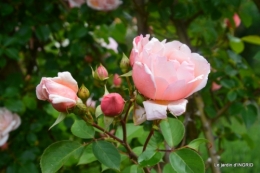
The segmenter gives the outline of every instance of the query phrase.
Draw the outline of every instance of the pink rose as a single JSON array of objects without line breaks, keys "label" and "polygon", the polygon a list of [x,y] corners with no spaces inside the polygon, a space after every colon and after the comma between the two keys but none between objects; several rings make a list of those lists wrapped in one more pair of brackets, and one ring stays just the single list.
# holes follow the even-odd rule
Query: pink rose
[{"label": "pink rose", "polygon": [[85,0],[68,0],[70,8],[71,7],[72,8],[76,7],[80,7],[81,5],[85,3]]},{"label": "pink rose", "polygon": [[87,0],[87,5],[92,8],[96,10],[107,11],[115,9],[121,4],[122,4],[122,1],[118,0]]},{"label": "pink rose", "polygon": [[38,99],[42,100],[46,100],[50,102],[56,110],[60,111],[61,112],[66,112],[68,108],[74,107],[78,98],[77,96],[78,88],[77,82],[75,81],[69,72],[60,72],[59,74],[58,72],[58,77],[50,78],[43,77],[41,80],[40,84],[36,87],[36,94]]},{"label": "pink rose", "polygon": [[120,86],[122,82],[122,80],[118,74],[114,74],[113,81],[114,86],[116,87],[120,87]]},{"label": "pink rose", "polygon": [[210,65],[204,57],[196,53],[192,53],[188,46],[178,41],[174,41],[166,43],[166,40],[161,42],[154,38],[149,41],[149,34],[145,38],[141,35],[133,39],[133,48],[130,57],[130,62],[133,68],[132,75],[134,83],[138,91],[150,100],[143,102],[146,112],[147,120],[162,119],[167,118],[167,109],[174,115],[177,116],[185,112],[187,102],[186,98],[202,88],[206,85],[210,69]]},{"label": "pink rose", "polygon": [[94,73],[94,78],[100,80],[104,80],[108,78],[108,72],[105,67],[101,64],[96,68],[96,69]]},{"label": "pink rose", "polygon": [[9,135],[10,132],[18,128],[21,123],[21,121],[20,117],[16,114],[11,112],[5,108],[0,108],[0,146],[4,146],[4,145],[8,139]]},{"label": "pink rose", "polygon": [[118,115],[123,111],[125,102],[121,95],[117,93],[109,93],[111,94],[107,94],[102,98],[101,105],[101,109],[105,116],[113,117]]}]

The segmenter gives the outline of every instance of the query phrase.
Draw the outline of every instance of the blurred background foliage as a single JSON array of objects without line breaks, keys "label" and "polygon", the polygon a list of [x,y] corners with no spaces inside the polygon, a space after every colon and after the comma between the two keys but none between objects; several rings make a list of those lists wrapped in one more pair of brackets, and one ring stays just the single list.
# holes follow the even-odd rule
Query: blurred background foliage
[{"label": "blurred background foliage", "polygon": [[[260,170],[257,146],[259,142],[259,102],[260,90],[259,86],[260,64],[260,5],[258,1],[242,0],[145,0],[123,0],[123,4],[113,11],[97,11],[90,8],[85,4],[75,8],[70,8],[67,1],[59,0],[38,1],[34,0],[1,0],[0,8],[0,106],[5,107],[21,116],[22,124],[17,130],[12,132],[8,142],[8,149],[0,149],[0,172],[15,173],[29,172],[34,173],[40,172],[39,161],[41,155],[47,146],[56,141],[74,138],[69,130],[76,116],[70,116],[62,123],[50,130],[48,129],[59,113],[54,110],[49,103],[37,100],[35,93],[35,88],[43,76],[55,77],[60,71],[69,71],[77,81],[79,85],[84,84],[90,91],[94,100],[98,100],[104,93],[103,89],[95,84],[91,75],[90,64],[93,68],[101,63],[107,68],[111,77],[114,73],[123,74],[118,66],[124,52],[128,57],[132,47],[132,39],[139,34],[150,34],[160,40],[179,40],[190,46],[192,50],[201,54],[210,62],[212,68],[206,87],[199,93],[203,102],[195,104],[195,96],[190,98],[187,112],[181,117],[186,127],[185,142],[189,141],[205,134],[209,131],[215,141],[216,155],[220,163],[240,163],[247,162],[254,163],[254,168],[221,168],[221,172],[259,172]],[[77,166],[73,159],[67,162],[60,172],[101,172],[101,165],[96,161],[83,165]],[[108,49],[101,45],[102,41],[108,43],[109,37],[114,38],[118,44],[117,51]],[[201,147],[201,153],[207,165],[206,172],[212,172],[207,147]],[[138,138],[140,131],[136,130],[133,134],[131,146],[138,146],[142,139]],[[112,88],[112,76],[109,80],[109,90],[124,93],[124,88]],[[197,112],[198,107],[203,107],[205,119],[201,119]],[[233,17],[236,12],[242,22],[237,27]],[[218,86],[218,89],[212,89],[213,83]],[[209,125],[208,129],[204,128],[205,122]],[[114,172],[109,169],[104,172]]]}]

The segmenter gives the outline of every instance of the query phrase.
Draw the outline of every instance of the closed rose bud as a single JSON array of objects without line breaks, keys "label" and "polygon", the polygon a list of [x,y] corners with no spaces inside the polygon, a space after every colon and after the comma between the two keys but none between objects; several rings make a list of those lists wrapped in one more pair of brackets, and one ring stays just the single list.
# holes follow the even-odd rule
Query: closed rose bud
[{"label": "closed rose bud", "polygon": [[37,85],[36,90],[37,99],[49,101],[57,111],[61,112],[65,112],[68,111],[66,110],[75,106],[78,99],[77,94],[78,90],[78,86],[76,81],[73,78],[69,72],[60,72],[62,73],[58,73],[58,77],[50,78],[43,77],[39,85]]},{"label": "closed rose bud", "polygon": [[128,58],[124,55],[123,56],[120,62],[120,67],[123,73],[129,72],[128,71],[130,66],[130,62]]},{"label": "closed rose bud", "polygon": [[121,95],[120,95],[117,93],[111,93],[106,95],[102,98],[101,105],[101,109],[105,116],[113,117],[118,115],[123,111],[125,102]]},{"label": "closed rose bud", "polygon": [[79,98],[81,98],[83,101],[84,102],[88,99],[90,94],[88,89],[82,84],[82,85],[79,90],[78,94]]},{"label": "closed rose bud", "polygon": [[113,78],[113,83],[115,87],[120,87],[120,86],[122,82],[122,80],[118,74],[115,74]]},{"label": "closed rose bud", "polygon": [[94,74],[94,77],[95,79],[104,80],[108,78],[108,73],[105,67],[101,64],[100,65],[96,70]]}]

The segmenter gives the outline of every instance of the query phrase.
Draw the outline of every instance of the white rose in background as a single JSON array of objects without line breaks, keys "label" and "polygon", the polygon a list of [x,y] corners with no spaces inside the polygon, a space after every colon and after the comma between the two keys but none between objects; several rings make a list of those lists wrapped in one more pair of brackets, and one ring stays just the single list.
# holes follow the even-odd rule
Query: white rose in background
[{"label": "white rose in background", "polygon": [[5,108],[0,108],[0,146],[3,146],[6,142],[8,140],[9,134],[12,131],[18,128],[21,123],[21,121],[20,117],[16,114],[11,112]]},{"label": "white rose in background", "polygon": [[118,0],[87,0],[87,5],[92,8],[96,10],[105,11],[113,10],[117,8],[121,3],[122,5],[122,1]]},{"label": "white rose in background", "polygon": [[107,49],[111,49],[112,50],[116,53],[118,53],[117,47],[118,49],[118,44],[113,38],[109,37],[108,39],[109,43],[107,43],[103,40],[105,39],[101,39],[101,46]]}]

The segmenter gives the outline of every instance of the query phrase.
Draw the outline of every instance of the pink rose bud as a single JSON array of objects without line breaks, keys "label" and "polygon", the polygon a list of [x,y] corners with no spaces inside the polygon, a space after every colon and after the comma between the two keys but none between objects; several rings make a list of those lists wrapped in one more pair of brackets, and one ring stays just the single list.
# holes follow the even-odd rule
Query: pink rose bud
[{"label": "pink rose bud", "polygon": [[79,7],[86,2],[84,1],[86,0],[68,0],[70,8]]},{"label": "pink rose bud", "polygon": [[113,78],[113,83],[115,87],[120,87],[120,86],[122,82],[122,80],[118,74],[115,74]]},{"label": "pink rose bud", "polygon": [[10,132],[18,128],[21,123],[21,121],[20,117],[16,114],[11,112],[5,108],[0,108],[0,147],[2,146],[4,147],[8,139],[9,135]]},{"label": "pink rose bud", "polygon": [[204,57],[196,53],[192,53],[188,46],[178,41],[166,42],[165,40],[161,42],[157,39],[153,38],[149,41],[149,35],[144,37],[141,35],[134,39],[133,44],[133,48],[130,57],[130,61],[132,65],[132,78],[137,89],[141,94],[150,99],[150,100],[143,102],[146,113],[147,120],[162,119],[167,118],[167,110],[169,110],[173,115],[178,116],[186,111],[187,98],[195,92],[200,90],[206,85],[210,71],[210,65]]},{"label": "pink rose bud", "polygon": [[212,82],[211,89],[213,91],[219,90],[222,86],[216,83],[217,82]]},{"label": "pink rose bud", "polygon": [[105,116],[113,117],[118,115],[123,111],[125,102],[121,95],[120,95],[117,93],[111,93],[106,95],[102,98],[101,105],[101,109]]},{"label": "pink rose bud", "polygon": [[118,0],[87,0],[87,5],[93,9],[103,11],[107,11],[116,9],[121,3],[122,5],[122,1]]},{"label": "pink rose bud", "polygon": [[[240,25],[241,21],[241,20],[238,14],[236,12],[233,16],[233,21],[235,25],[235,27],[238,27]],[[229,19],[225,19],[224,21],[227,27],[232,28],[232,25]]]},{"label": "pink rose bud", "polygon": [[104,80],[108,78],[108,73],[105,67],[101,64],[100,65],[96,70],[94,76],[94,78],[101,80]]},{"label": "pink rose bud", "polygon": [[74,107],[78,98],[77,96],[78,88],[77,82],[75,80],[71,75],[69,72],[60,72],[59,74],[58,72],[58,77],[51,78],[49,77],[43,77],[39,85],[37,85],[36,90],[36,94],[38,99],[42,100],[46,100],[50,102],[57,111],[61,112],[65,112],[70,108]]}]

